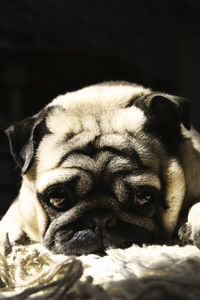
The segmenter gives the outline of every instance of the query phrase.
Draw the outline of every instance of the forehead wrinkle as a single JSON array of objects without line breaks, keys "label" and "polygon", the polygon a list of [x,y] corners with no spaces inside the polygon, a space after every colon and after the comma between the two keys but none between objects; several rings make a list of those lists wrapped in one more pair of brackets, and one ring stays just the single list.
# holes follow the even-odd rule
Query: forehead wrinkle
[{"label": "forehead wrinkle", "polygon": [[134,185],[149,185],[154,187],[158,189],[159,191],[162,188],[160,179],[157,174],[156,174],[152,172],[145,172],[145,173],[137,175],[130,175],[126,177],[126,180],[130,183]]},{"label": "forehead wrinkle", "polygon": [[[62,165],[63,162],[71,155],[77,152],[80,152],[80,154],[87,154],[87,148],[93,147],[94,155],[96,155],[95,150],[98,154],[99,151],[106,151],[106,152],[110,150],[109,148],[114,151],[120,151],[119,156],[129,155],[133,153],[135,149],[131,148],[131,144],[129,140],[123,136],[117,133],[113,134],[103,135],[96,135],[92,133],[88,132],[83,132],[68,140],[64,142],[63,140],[63,144],[66,144],[66,153],[60,159],[60,163],[59,161],[58,166]],[[137,153],[135,153],[136,158],[137,157]],[[83,152],[85,151],[86,153]]]},{"label": "forehead wrinkle", "polygon": [[116,173],[121,171],[132,172],[136,171],[138,169],[138,165],[137,162],[130,161],[130,159],[123,157],[118,156],[114,156],[108,163],[107,165],[107,169],[109,173]]},{"label": "forehead wrinkle", "polygon": [[[152,168],[156,173],[160,172],[161,164],[159,160],[160,154],[164,159],[166,156],[164,150],[162,150],[160,143],[151,139],[144,135],[140,140],[140,135],[127,133],[126,135],[122,135],[113,133],[114,134],[102,135],[96,140],[96,144],[98,148],[109,147],[115,147],[116,149],[121,151],[138,165],[142,168]],[[140,134],[143,135],[143,133]]]},{"label": "forehead wrinkle", "polygon": [[[46,124],[48,129],[55,134],[60,135],[60,136],[69,134],[70,135],[77,134],[85,130],[91,130],[96,132],[96,134],[100,134],[100,132],[107,133],[113,131],[117,131],[123,134],[126,130],[131,131],[137,131],[143,128],[146,121],[146,118],[142,110],[134,106],[126,108],[119,107],[115,101],[113,101],[113,107],[103,105],[103,110],[100,110],[100,102],[97,106],[94,101],[92,104],[93,109],[91,109],[91,105],[88,105],[87,100],[85,103],[81,103],[81,106],[75,106],[73,110],[69,107],[68,109],[64,109],[63,106],[56,106],[49,114],[46,119]],[[84,106],[88,107],[84,110]]]},{"label": "forehead wrinkle", "polygon": [[103,134],[96,139],[95,144],[98,149],[100,149],[104,147],[112,147],[122,151],[130,152],[130,148],[132,145],[130,139],[127,138],[127,136],[125,136],[116,132],[112,132],[114,133]]},{"label": "forehead wrinkle", "polygon": [[67,159],[62,162],[61,166],[64,168],[74,168],[92,171],[96,171],[96,169],[98,169],[97,165],[94,159],[87,156],[83,154],[81,154],[71,153]]},{"label": "forehead wrinkle", "polygon": [[40,175],[40,176],[37,181],[36,186],[36,188],[40,193],[44,191],[48,186],[59,183],[71,180],[79,174],[79,170],[75,169],[70,169],[62,168],[51,170]]},{"label": "forehead wrinkle", "polygon": [[105,169],[105,167],[108,167],[108,171],[112,171],[110,167],[110,162],[114,161],[115,165],[115,167],[114,171],[119,170],[124,170],[125,167],[129,169],[130,171],[130,163],[128,159],[122,158],[119,157],[114,154],[107,151],[102,151],[104,152],[99,153],[96,157],[92,158],[86,155],[82,154],[71,154],[68,159],[67,159],[62,163],[62,167],[67,168],[79,168],[83,170],[93,172],[91,173],[97,174],[101,173],[102,169]]},{"label": "forehead wrinkle", "polygon": [[53,169],[59,167],[60,163],[62,159],[66,154],[67,153],[71,152],[78,148],[79,149],[83,148],[84,147],[90,142],[94,140],[95,136],[93,132],[84,132],[79,134],[72,138],[68,141],[62,137],[62,140],[60,140],[60,137],[52,134],[44,137],[39,146],[37,151],[36,158],[38,162],[37,167],[37,171],[40,175],[41,172]]},{"label": "forehead wrinkle", "polygon": [[37,160],[39,161],[38,168],[46,169],[46,170],[54,168],[60,165],[63,158],[66,155],[70,152],[72,152],[77,149],[82,149],[90,143],[94,143],[95,146],[99,149],[106,146],[115,147],[115,148],[126,152],[126,154],[130,154],[133,150],[138,154],[138,158],[141,160],[142,164],[153,168],[159,170],[158,151],[160,154],[161,148],[158,141],[156,144],[155,141],[147,136],[141,132],[138,136],[137,132],[126,133],[120,132],[113,132],[112,127],[107,134],[101,133],[100,135],[100,125],[96,120],[96,129],[90,128],[94,121],[93,117],[88,116],[88,120],[86,120],[86,124],[90,124],[87,129],[77,134],[73,137],[67,140],[66,134],[61,136],[54,135],[45,137],[44,138],[41,143],[38,150]]}]

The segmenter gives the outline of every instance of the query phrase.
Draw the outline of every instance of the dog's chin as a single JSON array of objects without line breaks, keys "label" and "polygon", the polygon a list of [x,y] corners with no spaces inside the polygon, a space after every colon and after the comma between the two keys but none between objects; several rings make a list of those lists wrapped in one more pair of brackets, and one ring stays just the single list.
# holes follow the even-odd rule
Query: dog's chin
[{"label": "dog's chin", "polygon": [[134,244],[151,243],[157,240],[153,233],[149,232],[148,230],[141,227],[135,226],[131,224],[123,222],[123,226],[115,226],[108,228],[100,228],[96,227],[92,229],[88,228],[76,231],[76,229],[68,228],[63,228],[58,230],[53,237],[50,249],[57,253],[69,255],[78,255],[96,253],[103,253],[106,249],[111,248],[126,248]]}]

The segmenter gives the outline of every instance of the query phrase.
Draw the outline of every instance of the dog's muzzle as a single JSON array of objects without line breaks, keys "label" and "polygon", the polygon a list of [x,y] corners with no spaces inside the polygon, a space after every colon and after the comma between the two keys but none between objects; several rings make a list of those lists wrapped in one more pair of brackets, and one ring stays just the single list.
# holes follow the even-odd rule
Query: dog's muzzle
[{"label": "dog's muzzle", "polygon": [[[112,199],[101,199],[101,201],[84,201],[80,202],[75,206],[52,221],[47,229],[42,242],[46,247],[53,250],[58,253],[71,254],[79,255],[85,253],[85,254],[97,252],[111,246],[118,247],[127,247],[127,242],[134,242],[138,243],[141,238],[145,243],[145,235],[147,235],[146,241],[160,237],[161,231],[159,227],[152,219],[137,215],[132,212],[122,211],[122,208]],[[135,237],[132,241],[131,235]]]}]

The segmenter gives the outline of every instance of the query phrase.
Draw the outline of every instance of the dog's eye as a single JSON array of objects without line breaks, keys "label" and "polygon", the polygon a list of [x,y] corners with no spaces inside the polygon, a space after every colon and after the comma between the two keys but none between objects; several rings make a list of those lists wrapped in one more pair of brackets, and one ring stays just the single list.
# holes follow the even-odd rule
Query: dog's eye
[{"label": "dog's eye", "polygon": [[135,202],[142,206],[146,204],[150,204],[152,200],[152,196],[147,194],[148,195],[145,195],[141,197],[137,197],[135,200]]},{"label": "dog's eye", "polygon": [[158,200],[160,196],[160,192],[154,187],[150,186],[136,186],[134,189],[134,205],[135,205],[142,208],[151,206],[154,202]]},{"label": "dog's eye", "polygon": [[72,181],[65,183],[67,182],[52,185],[50,186],[41,194],[38,193],[38,199],[41,199],[41,201],[46,203],[46,204],[51,206],[57,209],[63,210],[67,210],[73,207],[77,203],[75,193],[73,187]]},{"label": "dog's eye", "polygon": [[57,208],[63,208],[64,206],[65,199],[63,198],[50,198],[49,202],[52,203],[50,204]]},{"label": "dog's eye", "polygon": [[127,196],[124,202],[124,204],[131,208],[136,208],[141,209],[139,208],[145,209],[143,208],[147,209],[151,206],[152,206],[155,201],[156,203],[160,196],[160,192],[155,187],[146,185],[137,186],[133,186],[133,185],[129,183],[130,184],[126,184],[127,192]]}]

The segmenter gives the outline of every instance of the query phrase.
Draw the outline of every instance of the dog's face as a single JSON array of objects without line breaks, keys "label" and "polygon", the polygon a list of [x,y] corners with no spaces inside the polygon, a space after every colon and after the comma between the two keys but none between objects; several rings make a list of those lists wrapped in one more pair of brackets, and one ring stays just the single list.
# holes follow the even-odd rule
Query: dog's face
[{"label": "dog's face", "polygon": [[[153,93],[147,89],[126,83],[117,84],[111,83],[92,86],[57,98],[38,114],[7,130],[13,155],[22,169],[23,181],[19,199],[22,211],[28,227],[38,228],[40,238],[46,246],[58,253],[73,254],[77,255],[98,252],[110,247],[127,247],[134,243],[144,243],[155,242],[174,230],[184,196],[184,176],[178,161],[178,147],[181,139],[180,128],[181,123],[189,130],[187,101],[160,93]],[[27,204],[31,198],[31,212]]]}]

